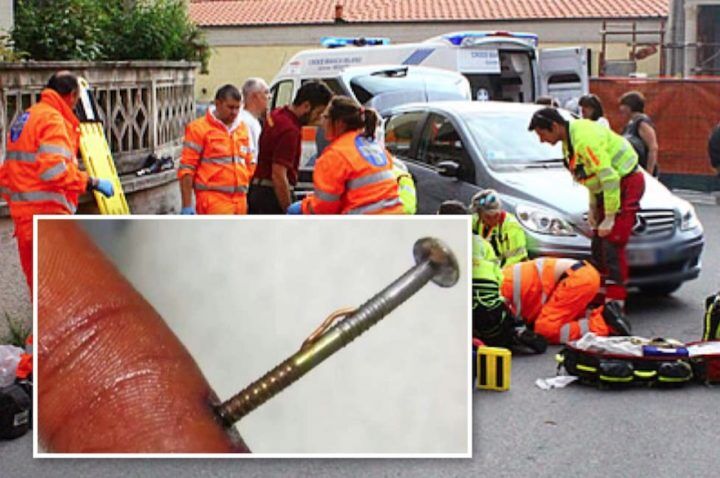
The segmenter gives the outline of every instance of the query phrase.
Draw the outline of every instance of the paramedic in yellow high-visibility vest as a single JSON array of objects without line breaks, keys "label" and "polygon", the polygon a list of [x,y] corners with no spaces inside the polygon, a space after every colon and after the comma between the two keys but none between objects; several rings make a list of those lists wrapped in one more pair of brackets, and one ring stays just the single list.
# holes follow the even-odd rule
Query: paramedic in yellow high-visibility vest
[{"label": "paramedic in yellow high-visibility vest", "polygon": [[604,280],[606,301],[618,301],[623,306],[627,295],[626,286],[628,275],[628,267],[625,250],[635,223],[640,201],[645,189],[645,179],[638,165],[638,157],[628,140],[609,129],[593,121],[584,119],[566,119],[555,108],[543,108],[535,112],[529,125],[529,131],[535,131],[541,142],[553,145],[562,142],[565,165],[572,175],[575,181],[585,186],[589,192],[588,221],[593,230],[592,243],[593,259]]},{"label": "paramedic in yellow high-visibility vest", "polygon": [[473,214],[473,232],[479,235],[491,244],[499,260],[500,267],[505,267],[528,259],[528,255],[524,230],[514,215],[502,209],[502,205],[498,193],[491,189],[485,189],[474,195],[471,201],[470,208]]}]

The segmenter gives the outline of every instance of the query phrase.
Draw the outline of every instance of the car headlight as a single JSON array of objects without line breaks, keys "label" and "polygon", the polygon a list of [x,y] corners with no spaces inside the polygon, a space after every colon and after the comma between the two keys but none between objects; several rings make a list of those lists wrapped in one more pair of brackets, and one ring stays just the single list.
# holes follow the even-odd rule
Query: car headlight
[{"label": "car headlight", "polygon": [[693,229],[698,227],[701,225],[699,220],[695,212],[694,207],[689,203],[685,203],[680,209],[681,220],[680,225],[680,230],[685,231]]},{"label": "car headlight", "polygon": [[538,233],[559,236],[575,236],[576,234],[571,225],[556,212],[551,210],[535,206],[525,205],[518,205],[516,208],[516,217],[523,226],[531,231]]}]

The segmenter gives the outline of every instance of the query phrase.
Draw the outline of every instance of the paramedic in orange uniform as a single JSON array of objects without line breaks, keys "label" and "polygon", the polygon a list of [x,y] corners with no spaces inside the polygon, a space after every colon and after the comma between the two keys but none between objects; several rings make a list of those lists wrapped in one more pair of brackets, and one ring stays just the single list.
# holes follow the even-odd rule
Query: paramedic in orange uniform
[{"label": "paramedic in orange uniform", "polygon": [[[256,161],[252,154],[248,128],[239,116],[242,96],[240,92],[234,85],[225,85],[218,90],[215,97],[214,105],[209,108],[205,116],[190,123],[186,129],[181,160],[178,171],[182,202],[181,214],[247,214],[247,195],[250,179],[254,172]],[[191,206],[193,189],[195,194],[195,207]]]},{"label": "paramedic in orange uniform", "polygon": [[543,336],[551,343],[558,344],[578,339],[588,332],[592,332],[599,336],[616,335],[630,335],[630,327],[614,304],[589,309],[589,305],[597,293],[600,286],[600,276],[597,270],[587,262],[570,259],[545,257],[523,262],[504,268],[501,293],[515,315],[522,318],[537,333]]},{"label": "paramedic in orange uniform", "polygon": [[41,93],[39,101],[17,117],[9,130],[5,160],[0,167],[0,191],[7,199],[11,216],[14,222],[20,261],[32,297],[33,271],[33,214],[74,214],[77,207],[79,195],[86,191],[97,190],[107,197],[114,195],[112,183],[105,179],[92,178],[79,169],[76,157],[80,140],[79,121],[73,111],[80,95],[78,78],[68,71],[59,71],[50,78],[46,87]]},{"label": "paramedic in orange uniform", "polygon": [[314,193],[308,196],[301,202],[296,202],[287,209],[290,214],[404,214],[404,208],[400,200],[391,157],[375,140],[376,127],[378,123],[378,114],[373,110],[364,108],[351,98],[336,95],[330,103],[321,118],[326,137],[331,142],[318,159],[314,171]]}]

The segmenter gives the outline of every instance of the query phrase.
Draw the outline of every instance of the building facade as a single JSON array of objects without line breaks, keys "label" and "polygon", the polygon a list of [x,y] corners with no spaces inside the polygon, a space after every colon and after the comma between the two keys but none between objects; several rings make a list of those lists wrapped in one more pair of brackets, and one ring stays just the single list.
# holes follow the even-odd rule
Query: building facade
[{"label": "building facade", "polygon": [[720,75],[720,0],[671,0],[669,14],[669,28],[668,69],[667,74],[675,76],[695,76]]},{"label": "building facade", "polygon": [[14,1],[12,0],[0,0],[0,33],[6,32],[12,28],[14,15],[13,13]]},{"label": "building facade", "polygon": [[[198,75],[195,94],[200,102],[210,100],[216,88],[225,83],[240,83],[249,76],[260,76],[270,81],[286,61],[299,51],[319,47],[322,36],[387,37],[393,43],[415,42],[452,31],[492,30],[535,32],[540,38],[540,47],[586,46],[591,52],[591,73],[598,75],[604,22],[629,32],[633,24],[637,31],[659,32],[667,17],[668,0],[634,0],[630,2],[615,0],[588,0],[579,4],[546,0],[451,0],[422,1],[398,0],[394,1],[346,0],[296,0],[215,2],[210,0],[193,0],[190,5],[190,16],[204,30],[213,49],[208,75]],[[631,49],[627,44],[632,40],[629,34],[607,36],[604,56],[607,61],[628,60]],[[634,60],[633,70],[651,76],[660,74],[660,55],[658,47],[656,52]],[[639,43],[659,42],[659,35],[640,35],[634,38]]]}]

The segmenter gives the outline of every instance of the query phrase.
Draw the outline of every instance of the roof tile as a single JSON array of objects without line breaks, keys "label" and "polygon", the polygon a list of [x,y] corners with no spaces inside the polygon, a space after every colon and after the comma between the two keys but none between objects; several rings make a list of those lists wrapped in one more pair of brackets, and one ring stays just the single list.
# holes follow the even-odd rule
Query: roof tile
[{"label": "roof tile", "polygon": [[189,12],[192,19],[201,26],[304,24],[317,24],[334,23],[335,5],[340,3],[344,6],[343,17],[347,22],[367,23],[488,20],[561,19],[601,18],[605,19],[624,18],[656,18],[667,17],[669,0],[234,0],[191,0]]}]

